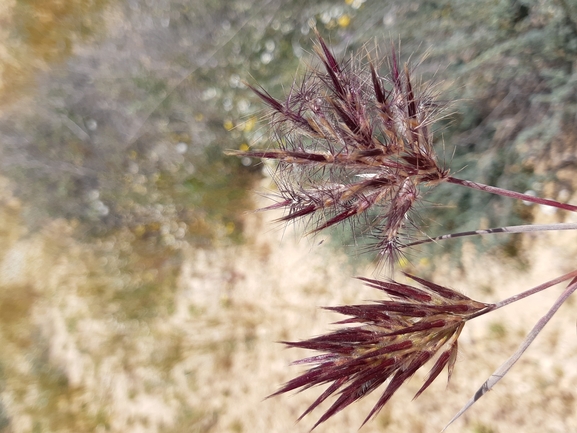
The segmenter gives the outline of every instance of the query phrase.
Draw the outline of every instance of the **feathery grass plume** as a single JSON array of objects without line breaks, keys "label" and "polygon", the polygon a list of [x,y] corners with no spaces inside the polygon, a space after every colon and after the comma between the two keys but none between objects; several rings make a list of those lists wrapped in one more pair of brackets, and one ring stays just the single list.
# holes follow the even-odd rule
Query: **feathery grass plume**
[{"label": "feathery grass plume", "polygon": [[[448,177],[450,172],[437,163],[430,126],[437,118],[440,110],[430,94],[412,82],[408,66],[400,69],[394,50],[389,60],[389,73],[382,77],[370,59],[364,62],[356,58],[345,64],[338,62],[317,31],[318,44],[315,50],[325,70],[309,70],[299,87],[294,85],[283,101],[277,100],[264,90],[248,85],[271,109],[271,126],[279,148],[265,150],[229,151],[233,155],[278,160],[275,178],[280,193],[276,204],[264,209],[284,208],[288,211],[281,221],[309,218],[312,233],[348,220],[353,223],[364,222],[378,239],[375,245],[382,257],[393,262],[400,246],[399,233],[406,228],[407,217],[419,198],[419,186],[423,184],[432,186]],[[371,209],[377,211],[368,216]]]},{"label": "feathery grass plume", "polygon": [[330,384],[301,416],[300,420],[332,395],[338,394],[337,399],[315,424],[313,429],[347,406],[375,390],[388,381],[385,390],[365,420],[363,425],[379,412],[400,386],[420,368],[440,352],[425,382],[414,397],[419,396],[435,379],[446,366],[450,377],[457,357],[458,345],[457,341],[466,321],[492,310],[494,305],[477,302],[457,292],[409,274],[404,274],[424,286],[419,288],[392,281],[382,281],[358,277],[369,286],[384,291],[392,300],[377,301],[373,304],[340,306],[325,308],[351,317],[336,323],[362,325],[338,330],[332,333],[299,342],[285,342],[287,346],[315,350],[324,353],[297,361],[293,364],[313,364],[309,370],[287,383],[272,396],[297,389],[304,390],[317,385]]}]

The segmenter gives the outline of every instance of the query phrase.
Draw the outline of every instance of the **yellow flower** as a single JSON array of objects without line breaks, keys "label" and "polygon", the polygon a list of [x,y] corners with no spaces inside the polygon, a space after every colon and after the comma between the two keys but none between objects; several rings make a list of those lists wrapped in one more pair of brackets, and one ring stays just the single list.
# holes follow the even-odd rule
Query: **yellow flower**
[{"label": "yellow flower", "polygon": [[338,18],[338,25],[341,27],[347,27],[350,23],[351,19],[350,18],[346,13]]}]

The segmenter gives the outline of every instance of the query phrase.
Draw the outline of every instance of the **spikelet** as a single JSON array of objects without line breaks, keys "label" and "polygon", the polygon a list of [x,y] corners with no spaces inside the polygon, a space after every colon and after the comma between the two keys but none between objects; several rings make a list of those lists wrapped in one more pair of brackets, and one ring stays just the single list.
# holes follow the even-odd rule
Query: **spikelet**
[{"label": "spikelet", "polygon": [[288,346],[313,350],[323,353],[294,363],[314,365],[307,371],[284,385],[275,395],[298,389],[303,390],[319,385],[329,384],[328,388],[315,400],[299,419],[310,413],[325,400],[334,395],[338,396],[334,402],[318,420],[313,429],[349,405],[387,383],[385,390],[366,418],[363,424],[377,414],[401,385],[426,363],[437,355],[436,361],[430,371],[428,377],[415,396],[419,396],[437,377],[446,366],[450,377],[456,361],[458,346],[457,340],[467,320],[489,311],[495,306],[475,301],[457,292],[409,274],[404,274],[424,286],[419,288],[396,282],[359,278],[369,286],[385,292],[392,299],[371,304],[331,307],[325,308],[350,317],[338,323],[343,324],[357,324],[357,326],[344,328],[329,334],[299,342],[284,342]]},{"label": "spikelet", "polygon": [[369,230],[378,237],[375,246],[381,258],[393,262],[400,248],[399,233],[406,229],[408,217],[421,195],[419,188],[422,184],[433,186],[449,177],[449,171],[439,165],[435,154],[430,126],[438,116],[438,106],[426,92],[420,92],[411,80],[408,66],[401,71],[394,50],[389,60],[390,72],[385,76],[379,75],[373,62],[356,59],[343,65],[338,61],[317,32],[318,43],[315,50],[323,69],[307,71],[300,86],[293,86],[289,94],[281,101],[274,98],[265,90],[248,85],[271,110],[271,126],[278,145],[277,149],[234,151],[228,153],[245,157],[272,159],[278,162],[275,178],[279,191],[276,203],[268,208],[284,208],[288,211],[280,220],[285,221],[308,218],[311,234],[345,221],[370,225]]}]

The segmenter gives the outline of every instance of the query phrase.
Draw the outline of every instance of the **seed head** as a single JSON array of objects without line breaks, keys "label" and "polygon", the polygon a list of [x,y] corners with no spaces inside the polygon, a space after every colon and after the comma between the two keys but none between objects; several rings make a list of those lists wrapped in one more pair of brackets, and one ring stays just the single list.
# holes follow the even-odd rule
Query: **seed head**
[{"label": "seed head", "polygon": [[360,222],[379,238],[375,244],[382,257],[390,258],[400,249],[399,233],[406,228],[409,213],[421,196],[420,185],[432,186],[447,178],[449,172],[437,163],[430,125],[438,118],[439,107],[427,92],[414,84],[407,66],[400,70],[394,50],[389,60],[389,73],[380,75],[371,59],[355,59],[343,64],[336,59],[317,32],[318,44],[315,50],[323,68],[308,71],[299,85],[294,85],[284,100],[277,100],[265,90],[249,86],[271,109],[271,126],[278,148],[270,149],[228,152],[236,155],[277,160],[278,166],[275,177],[279,192],[276,203],[268,208],[287,208],[287,214],[280,219],[285,222],[308,217],[312,233],[348,220],[353,223]]},{"label": "seed head", "polygon": [[317,385],[330,384],[301,416],[299,420],[309,413],[329,397],[336,394],[336,400],[314,425],[313,429],[352,403],[387,383],[385,390],[365,420],[363,424],[376,415],[402,384],[427,362],[439,354],[424,383],[415,396],[419,396],[434,380],[446,366],[450,377],[455,364],[458,348],[457,340],[467,320],[489,311],[495,306],[475,301],[455,291],[414,276],[405,274],[423,286],[419,288],[396,282],[359,278],[369,286],[386,292],[392,300],[376,301],[372,304],[331,307],[325,308],[349,316],[338,324],[360,324],[360,326],[344,328],[329,334],[299,342],[284,342],[290,347],[297,347],[318,351],[322,354],[303,359],[294,364],[313,364],[309,370],[284,385],[275,395],[297,389],[304,390]]}]

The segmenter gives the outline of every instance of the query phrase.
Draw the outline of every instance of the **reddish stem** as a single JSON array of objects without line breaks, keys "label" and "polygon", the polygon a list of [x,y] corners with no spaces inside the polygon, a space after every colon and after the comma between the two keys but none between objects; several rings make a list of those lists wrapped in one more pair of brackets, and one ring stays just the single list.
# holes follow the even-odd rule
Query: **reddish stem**
[{"label": "reddish stem", "polygon": [[536,197],[525,194],[504,189],[475,182],[464,180],[449,176],[449,177],[445,179],[447,182],[474,189],[511,198],[535,203],[558,208],[574,212],[577,212],[577,206],[558,202],[553,200]]},{"label": "reddish stem", "polygon": [[561,276],[555,279],[542,284],[526,291],[515,295],[511,297],[496,303],[493,309],[494,310],[498,309],[532,295],[544,290],[552,286],[560,283],[571,278],[577,278],[577,270],[571,272]]}]

